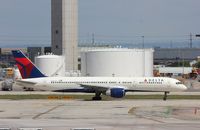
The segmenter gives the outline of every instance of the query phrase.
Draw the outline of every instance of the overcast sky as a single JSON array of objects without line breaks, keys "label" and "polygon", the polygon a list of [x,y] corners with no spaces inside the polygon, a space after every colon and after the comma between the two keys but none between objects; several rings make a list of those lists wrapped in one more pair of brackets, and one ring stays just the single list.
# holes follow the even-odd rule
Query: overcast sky
[{"label": "overcast sky", "polygon": [[[154,42],[158,39],[163,42],[176,41],[188,41],[190,32],[193,34],[200,33],[200,0],[79,0],[79,42],[85,42],[90,41],[93,32],[97,41],[102,42],[116,41],[137,43],[141,36],[145,36],[145,42]],[[0,0],[0,44],[9,43],[7,44],[15,43],[40,45],[41,44],[50,44],[51,10],[51,0]]]}]

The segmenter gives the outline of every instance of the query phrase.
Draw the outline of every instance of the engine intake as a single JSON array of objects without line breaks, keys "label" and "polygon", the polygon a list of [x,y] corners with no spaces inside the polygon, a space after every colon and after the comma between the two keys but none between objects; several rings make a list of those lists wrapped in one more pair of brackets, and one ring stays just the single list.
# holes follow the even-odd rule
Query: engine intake
[{"label": "engine intake", "polygon": [[121,98],[125,96],[125,90],[122,88],[112,88],[106,91],[106,95],[116,98]]}]

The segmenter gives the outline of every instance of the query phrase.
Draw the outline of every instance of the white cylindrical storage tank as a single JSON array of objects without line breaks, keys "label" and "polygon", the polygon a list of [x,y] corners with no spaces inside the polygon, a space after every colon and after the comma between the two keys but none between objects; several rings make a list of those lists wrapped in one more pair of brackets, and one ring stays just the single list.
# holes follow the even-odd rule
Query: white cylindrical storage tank
[{"label": "white cylindrical storage tank", "polygon": [[63,56],[53,55],[43,55],[35,57],[35,62],[36,66],[40,69],[41,72],[47,76],[65,76],[65,65],[64,58]]},{"label": "white cylindrical storage tank", "polygon": [[149,76],[153,76],[153,49],[130,49],[115,48],[111,49],[101,49],[85,51],[81,53],[81,72],[82,76],[111,76],[122,77],[129,76],[127,77]]},{"label": "white cylindrical storage tank", "polygon": [[145,51],[145,59],[144,57],[145,61],[144,60],[145,64],[144,62],[145,66],[144,69],[145,75],[146,76],[153,76],[153,63],[154,65],[153,60],[153,56],[154,50],[152,49],[144,49]]}]

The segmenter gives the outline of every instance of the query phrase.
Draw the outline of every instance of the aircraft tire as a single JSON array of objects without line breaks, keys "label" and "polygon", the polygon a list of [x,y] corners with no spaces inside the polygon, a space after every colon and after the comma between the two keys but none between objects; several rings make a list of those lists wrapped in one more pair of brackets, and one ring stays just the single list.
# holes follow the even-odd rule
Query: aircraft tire
[{"label": "aircraft tire", "polygon": [[103,99],[100,97],[93,97],[92,100],[99,101]]}]

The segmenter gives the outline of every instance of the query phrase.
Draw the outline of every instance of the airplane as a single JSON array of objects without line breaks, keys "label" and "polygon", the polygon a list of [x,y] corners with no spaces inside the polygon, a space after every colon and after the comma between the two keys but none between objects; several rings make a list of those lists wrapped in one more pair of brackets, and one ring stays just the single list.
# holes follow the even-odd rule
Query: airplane
[{"label": "airplane", "polygon": [[123,98],[126,94],[128,92],[164,92],[164,95],[163,100],[167,100],[167,94],[170,92],[179,91],[183,91],[187,89],[187,87],[178,80],[176,79],[165,77],[48,77],[41,72],[25,55],[21,50],[13,50],[12,53],[16,62],[17,67],[20,71],[22,78],[21,80],[16,80],[17,84],[27,87],[34,88],[42,90],[58,92],[76,92],[95,93],[95,96],[91,99],[96,100],[102,100],[101,96],[102,94],[113,97],[114,98]]}]

